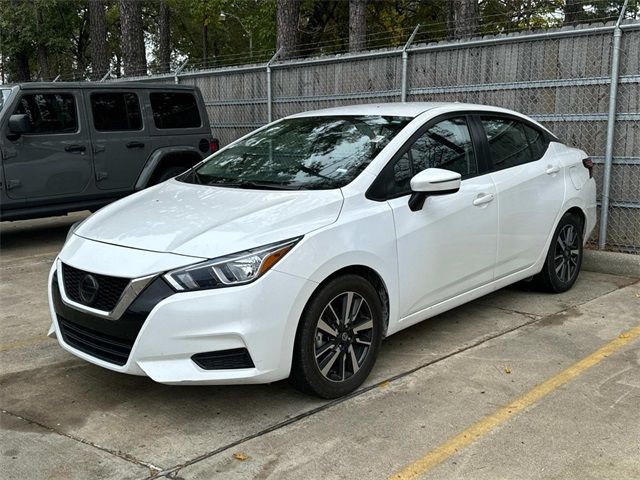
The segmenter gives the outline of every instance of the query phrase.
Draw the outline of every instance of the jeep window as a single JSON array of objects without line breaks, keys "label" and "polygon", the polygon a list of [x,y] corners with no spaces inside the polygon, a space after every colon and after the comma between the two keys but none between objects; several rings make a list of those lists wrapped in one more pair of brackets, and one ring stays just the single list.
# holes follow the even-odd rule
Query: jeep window
[{"label": "jeep window", "polygon": [[129,92],[107,92],[103,93],[93,93],[90,95],[94,126],[97,131],[117,131],[138,130],[142,129],[142,121],[140,107],[137,94]]},{"label": "jeep window", "polygon": [[227,187],[269,189],[302,189],[306,190],[340,188],[355,179],[360,173],[411,119],[403,117],[379,116],[320,116],[286,119],[271,125],[257,132],[212,156],[203,163],[177,178],[183,182]]},{"label": "jeep window", "polygon": [[36,94],[24,94],[14,112],[14,114],[27,114],[32,124],[33,129],[31,133],[36,134],[51,134],[72,133],[76,132],[78,128],[77,115],[75,104],[74,95],[67,93],[40,93]]},{"label": "jeep window", "polygon": [[5,104],[6,104],[10,94],[11,94],[11,90],[9,89],[0,89],[0,111],[2,110]]},{"label": "jeep window", "polygon": [[154,92],[150,94],[150,98],[155,126],[160,129],[196,128],[201,126],[201,121],[196,100],[193,94],[181,92]]}]

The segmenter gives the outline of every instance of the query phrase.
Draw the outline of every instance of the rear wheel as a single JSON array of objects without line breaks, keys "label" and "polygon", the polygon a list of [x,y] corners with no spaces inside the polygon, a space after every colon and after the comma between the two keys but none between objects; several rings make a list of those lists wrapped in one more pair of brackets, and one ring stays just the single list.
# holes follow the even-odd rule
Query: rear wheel
[{"label": "rear wheel", "polygon": [[575,214],[566,213],[561,219],[554,233],[545,262],[543,269],[533,280],[535,286],[544,291],[556,293],[560,293],[569,290],[576,281],[581,267],[583,251],[583,226],[581,221]]},{"label": "rear wheel", "polygon": [[332,280],[320,289],[310,301],[302,316],[297,334],[291,375],[290,379],[295,386],[306,393],[312,393],[324,398],[336,398],[351,392],[361,385],[369,374],[376,360],[382,337],[382,306],[376,290],[367,280],[356,275],[345,275]]}]

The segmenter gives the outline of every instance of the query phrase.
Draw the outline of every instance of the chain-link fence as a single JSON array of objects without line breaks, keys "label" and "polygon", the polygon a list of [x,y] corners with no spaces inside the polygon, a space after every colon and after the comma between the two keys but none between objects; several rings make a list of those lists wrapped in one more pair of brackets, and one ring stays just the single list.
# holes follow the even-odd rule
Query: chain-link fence
[{"label": "chain-link fence", "polygon": [[[589,152],[594,162],[599,195],[605,192],[606,162],[610,161],[608,199],[598,198],[609,206],[598,218],[605,224],[603,229],[597,228],[591,240],[592,244],[624,252],[640,254],[640,24],[636,23],[586,25],[536,33],[521,33],[435,44],[408,44],[403,48],[285,61],[272,61],[266,64],[198,71],[183,71],[180,75],[148,77],[144,80],[195,84],[201,89],[207,106],[213,132],[224,145],[271,120],[302,111],[349,104],[406,101],[456,101],[496,105],[520,111],[545,124],[565,142]],[[615,35],[619,36],[619,49],[615,48]],[[617,98],[611,94],[614,84],[617,88]],[[612,75],[619,77],[612,83]]]}]

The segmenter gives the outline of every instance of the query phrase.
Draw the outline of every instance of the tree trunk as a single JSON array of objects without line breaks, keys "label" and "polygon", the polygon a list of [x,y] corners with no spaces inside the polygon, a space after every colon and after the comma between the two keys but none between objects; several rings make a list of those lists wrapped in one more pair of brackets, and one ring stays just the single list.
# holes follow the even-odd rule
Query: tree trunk
[{"label": "tree trunk", "polygon": [[580,21],[580,15],[583,11],[583,0],[566,0],[564,10],[564,25],[574,25]]},{"label": "tree trunk", "polygon": [[167,73],[170,69],[170,56],[171,52],[170,47],[170,11],[169,7],[166,3],[166,0],[161,0],[159,12],[159,48],[158,53],[159,59],[159,69],[160,73]]},{"label": "tree trunk", "polygon": [[300,0],[277,0],[277,50],[280,50],[280,58],[288,58],[294,55],[298,47],[298,26],[300,11]]},{"label": "tree trunk", "polygon": [[367,0],[349,0],[349,50],[353,52],[366,49],[366,35],[367,31],[366,12],[366,6]]},{"label": "tree trunk", "polygon": [[136,0],[119,0],[120,13],[121,35],[121,49],[125,76],[146,75],[147,71],[146,57],[142,21],[141,3]]},{"label": "tree trunk", "polygon": [[478,0],[453,0],[454,8],[454,36],[457,38],[469,37],[478,34],[479,30],[479,7]]},{"label": "tree trunk", "polygon": [[92,65],[92,71],[91,76],[92,80],[99,80],[108,72],[110,64],[110,55],[108,50],[107,35],[107,28],[105,10],[103,0],[89,0],[88,4],[89,10],[89,21]]},{"label": "tree trunk", "polygon": [[46,44],[44,43],[46,36],[45,32],[43,30],[43,24],[44,22],[41,8],[34,3],[37,36],[36,47],[36,58],[38,63],[40,76],[39,77],[41,80],[46,81],[51,80],[48,55],[48,50]]},{"label": "tree trunk", "polygon": [[208,26],[205,19],[205,21],[203,21],[202,30],[202,40],[203,64],[203,68],[207,68],[208,56]]},{"label": "tree trunk", "polygon": [[14,71],[16,76],[15,81],[20,82],[27,82],[31,81],[30,68],[28,55],[22,51],[17,53],[13,57]]}]

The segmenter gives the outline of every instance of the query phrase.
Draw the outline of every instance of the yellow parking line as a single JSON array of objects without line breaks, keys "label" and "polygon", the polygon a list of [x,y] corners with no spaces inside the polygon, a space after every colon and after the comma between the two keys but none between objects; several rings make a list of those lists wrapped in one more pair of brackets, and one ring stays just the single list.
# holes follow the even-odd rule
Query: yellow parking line
[{"label": "yellow parking line", "polygon": [[23,347],[28,345],[42,342],[50,338],[46,336],[35,336],[31,337],[21,340],[0,344],[0,352],[6,351]]},{"label": "yellow parking line", "polygon": [[460,450],[483,436],[518,413],[526,409],[540,400],[547,395],[611,355],[634,339],[640,336],[640,325],[627,332],[620,334],[617,338],[558,374],[535,387],[512,402],[480,420],[462,432],[451,438],[389,478],[396,480],[403,480],[416,479]]}]

